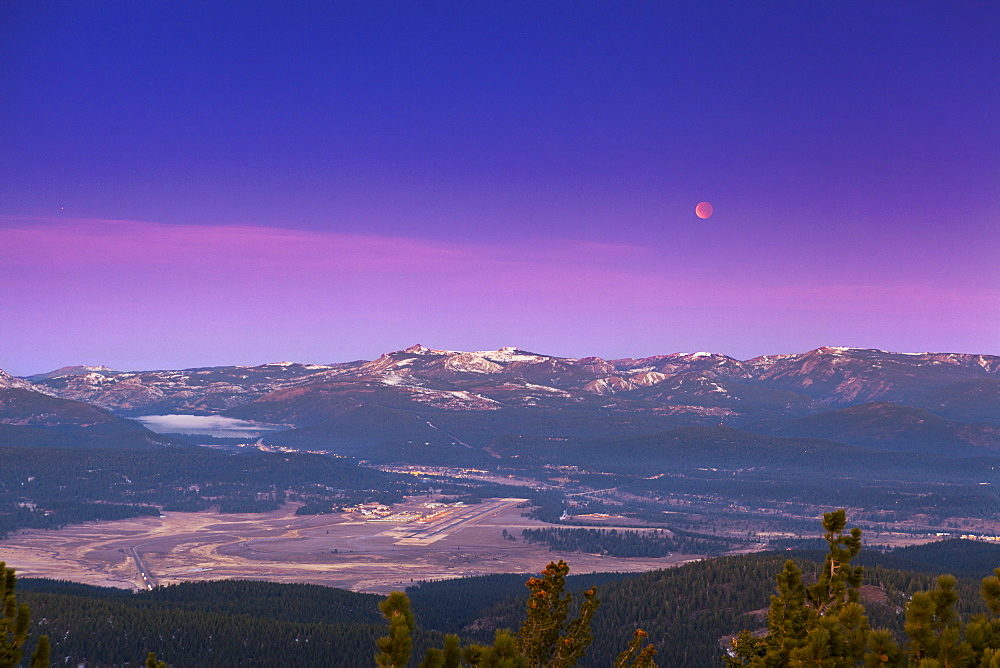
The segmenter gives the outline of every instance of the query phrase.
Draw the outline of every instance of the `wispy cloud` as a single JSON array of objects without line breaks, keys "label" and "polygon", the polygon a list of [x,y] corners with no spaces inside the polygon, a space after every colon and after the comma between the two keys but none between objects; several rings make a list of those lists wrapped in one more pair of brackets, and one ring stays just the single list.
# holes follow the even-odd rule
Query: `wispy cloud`
[{"label": "wispy cloud", "polygon": [[76,290],[91,282],[100,285],[117,278],[160,295],[172,287],[200,285],[217,293],[220,286],[254,293],[261,283],[278,281],[282,286],[295,285],[304,293],[333,282],[349,285],[366,285],[366,293],[423,287],[443,290],[442,297],[504,296],[547,301],[556,298],[593,304],[634,303],[656,307],[699,306],[801,309],[807,311],[871,311],[904,309],[930,303],[965,309],[992,296],[910,285],[814,284],[789,275],[787,283],[775,283],[772,276],[747,274],[740,280],[689,275],[690,266],[659,260],[650,248],[569,240],[510,240],[499,237],[496,244],[447,243],[404,238],[252,226],[180,225],[118,220],[50,220],[2,218],[0,224],[0,277],[35,275],[48,282],[72,281]]},{"label": "wispy cloud", "polygon": [[[571,240],[508,239],[499,234],[495,243],[455,243],[405,238],[251,226],[179,225],[117,220],[47,220],[0,217],[0,304],[10,328],[4,338],[4,354],[26,357],[44,352],[58,362],[116,362],[107,352],[56,356],[60,345],[102,351],[129,351],[134,360],[150,350],[171,351],[174,358],[198,349],[202,363],[220,362],[205,357],[238,351],[241,360],[288,358],[297,349],[302,360],[325,361],[369,355],[395,342],[476,348],[534,341],[554,349],[668,352],[676,347],[662,339],[677,340],[676,348],[710,347],[717,340],[740,340],[751,332],[754,352],[774,351],[762,341],[800,332],[812,344],[855,344],[869,336],[880,346],[891,346],[891,335],[919,331],[929,339],[953,328],[982,333],[997,322],[998,295],[907,283],[857,284],[811,280],[748,264],[745,271],[715,271],[699,257],[665,256],[649,248]],[[307,353],[331,337],[353,352],[319,355]],[[152,366],[148,363],[124,361],[119,366]]]}]

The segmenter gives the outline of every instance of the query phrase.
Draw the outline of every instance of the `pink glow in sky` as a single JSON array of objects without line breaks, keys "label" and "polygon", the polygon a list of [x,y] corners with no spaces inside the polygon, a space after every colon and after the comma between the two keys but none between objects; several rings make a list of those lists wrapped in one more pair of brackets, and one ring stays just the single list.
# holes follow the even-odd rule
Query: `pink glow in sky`
[{"label": "pink glow in sky", "polygon": [[[511,345],[556,355],[619,357],[708,349],[742,358],[832,345],[1000,354],[1000,98],[996,35],[1000,3],[883,2],[777,3],[692,2],[494,3],[350,2],[240,3],[117,2],[38,3],[25,0],[3,2],[0,24],[0,368],[25,375],[71,364],[104,364],[122,369],[368,358],[418,342],[432,347],[479,350]],[[692,212],[699,201],[715,206],[706,220]]]},{"label": "pink glow in sky", "polygon": [[[633,356],[706,348],[744,358],[763,353],[802,351],[825,343],[898,349],[975,349],[996,322],[997,295],[922,285],[785,280],[798,265],[773,266],[744,261],[739,272],[705,271],[712,254],[678,253],[669,256],[654,248],[580,241],[497,238],[495,243],[449,243],[393,237],[249,226],[170,225],[146,222],[89,220],[5,220],[0,228],[0,280],[6,324],[0,368],[24,375],[72,363],[105,364],[117,369],[166,368],[284,360],[328,362],[370,357],[419,342],[438,348],[481,349],[510,345],[566,356]],[[736,255],[723,252],[726,263]]]}]

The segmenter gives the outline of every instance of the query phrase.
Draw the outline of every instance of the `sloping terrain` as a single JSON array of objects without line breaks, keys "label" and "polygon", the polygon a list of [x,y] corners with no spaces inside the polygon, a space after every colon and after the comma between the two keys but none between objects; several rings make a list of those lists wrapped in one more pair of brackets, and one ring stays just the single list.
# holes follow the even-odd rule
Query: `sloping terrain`
[{"label": "sloping terrain", "polygon": [[38,388],[65,398],[83,401],[127,415],[178,413],[211,414],[249,402],[277,388],[300,382],[339,365],[315,365],[288,363],[273,363],[256,366],[213,367],[178,370],[127,372],[110,371],[105,367],[67,367],[59,371],[31,376]]},{"label": "sloping terrain", "polygon": [[503,407],[590,408],[634,413],[665,410],[718,421],[738,423],[770,416],[802,416],[838,407],[875,401],[918,402],[932,392],[962,381],[999,379],[1000,358],[980,355],[938,354],[901,354],[870,350],[822,348],[804,354],[757,358],[746,362],[708,353],[680,354],[639,359],[607,361],[597,358],[570,359],[545,356],[510,348],[472,353],[433,350],[418,346],[387,354],[374,361],[321,373],[293,388],[278,390],[226,413],[235,417],[305,424],[325,419],[320,404],[368,402],[398,408],[488,411]]},{"label": "sloping terrain", "polygon": [[927,409],[943,417],[962,422],[989,422],[1000,425],[1000,378],[984,378],[959,382],[938,389],[918,400],[914,405]]},{"label": "sloping terrain", "polygon": [[170,439],[151,432],[136,422],[118,417],[108,411],[83,402],[64,399],[21,388],[11,387],[0,390],[0,442],[4,445],[46,445],[62,447],[81,446],[114,447],[155,447],[171,443]]},{"label": "sloping terrain", "polygon": [[293,430],[268,436],[268,442],[295,447],[323,448],[365,456],[367,448],[389,444],[457,445],[489,452],[510,439],[583,439],[655,433],[682,426],[730,426],[770,435],[830,439],[870,448],[965,455],[1000,447],[994,425],[1000,425],[1000,356],[948,353],[895,353],[869,349],[824,347],[800,354],[767,355],[744,361],[709,352],[679,353],[635,359],[561,358],[512,348],[472,352],[437,350],[417,345],[382,355],[376,360],[327,365],[279,363],[245,367],[216,367],[171,371],[115,372],[103,367],[70,367],[32,377],[37,383],[0,376],[0,385],[30,389],[102,407],[124,416],[158,413],[216,414],[245,420],[292,425]]},{"label": "sloping terrain", "polygon": [[[370,400],[385,405],[400,401],[454,410],[493,410],[501,406],[562,407],[580,405],[631,410],[666,406],[724,407],[734,415],[764,412],[798,415],[879,400],[923,406],[929,394],[958,383],[1000,379],[1000,356],[934,353],[904,354],[876,350],[826,347],[800,354],[764,356],[745,361],[707,352],[660,355],[640,359],[562,358],[510,348],[473,352],[434,350],[418,345],[385,354],[375,360],[328,365],[281,363],[244,367],[217,367],[170,371],[114,372],[102,367],[73,367],[32,377],[44,391],[120,411],[215,413],[257,403],[240,414],[275,412],[277,402],[311,401],[304,396],[310,392],[345,393],[344,401]],[[981,383],[973,391],[995,397],[995,387]],[[306,420],[317,421],[326,417],[310,414]],[[283,390],[309,390],[268,395]],[[937,401],[949,402],[947,393]],[[993,407],[987,398],[983,408]]]},{"label": "sloping terrain", "polygon": [[950,384],[975,378],[997,377],[1000,372],[1000,356],[942,353],[894,353],[869,349],[823,347],[803,354],[776,358],[760,357],[748,363],[756,368],[753,381],[764,386],[802,392],[833,407],[839,407],[875,401],[885,401],[907,404],[918,400],[928,393]]},{"label": "sloping terrain", "polygon": [[[381,597],[310,585],[224,581],[183,584],[137,593],[49,580],[19,580],[20,598],[31,606],[35,630],[49,633],[56,655],[97,666],[114,665],[140,660],[150,649],[173,665],[198,665],[208,657],[212,665],[357,666],[371,661],[375,639],[386,631],[376,607]],[[596,585],[601,603],[592,621],[593,641],[578,666],[610,666],[637,627],[644,629],[658,650],[657,663],[682,668],[720,665],[724,639],[744,629],[757,630],[765,627],[768,598],[775,590],[775,576],[790,557],[806,572],[814,572],[822,558],[822,552],[772,552],[701,560],[676,568],[637,575],[602,573],[569,576],[567,587],[578,601],[580,590]],[[495,628],[519,628],[526,603],[524,575],[502,574],[424,583],[407,588],[419,631],[414,639],[414,661],[422,658],[427,646],[441,646],[443,633],[459,633],[466,642],[491,642]],[[865,550],[858,561],[866,566],[862,600],[872,625],[902,633],[904,603],[915,591],[933,588],[934,576],[941,571],[934,557],[925,562]],[[912,549],[912,555],[946,553],[980,573],[985,562],[981,546],[962,540]],[[959,611],[964,615],[980,610],[977,579],[959,581]]]},{"label": "sloping terrain", "polygon": [[777,436],[827,439],[877,449],[907,452],[923,452],[954,455],[991,454],[1000,451],[1000,427],[984,424],[964,424],[943,418],[925,409],[901,406],[886,402],[872,402],[806,417],[778,420],[772,419],[754,423],[748,427],[753,432]]}]

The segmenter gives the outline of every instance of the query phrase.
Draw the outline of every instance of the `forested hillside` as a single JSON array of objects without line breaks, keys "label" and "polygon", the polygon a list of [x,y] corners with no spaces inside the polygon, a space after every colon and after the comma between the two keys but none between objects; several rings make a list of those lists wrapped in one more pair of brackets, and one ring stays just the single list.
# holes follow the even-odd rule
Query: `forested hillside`
[{"label": "forested hillside", "polygon": [[268,453],[255,450],[235,455],[204,448],[173,448],[115,451],[88,448],[61,450],[24,447],[0,449],[0,539],[18,528],[53,528],[97,519],[104,520],[144,515],[159,515],[158,508],[167,511],[193,511],[216,508],[222,512],[264,512],[276,509],[286,500],[288,489],[299,498],[349,505],[354,502],[370,500],[393,502],[415,487],[413,482],[369,468],[359,467],[355,460],[302,453]]},{"label": "forested hillside", "polygon": [[665,557],[673,552],[714,556],[722,553],[731,546],[731,542],[715,539],[690,536],[660,530],[652,532],[623,530],[581,529],[562,529],[545,528],[522,530],[523,538],[530,543],[545,543],[552,551],[582,552],[620,557]]},{"label": "forested hillside", "polygon": [[[324,666],[351,668],[369,663],[376,639],[384,628],[376,606],[381,597],[314,585],[286,585],[249,581],[226,581],[182,584],[137,593],[44,580],[20,580],[20,600],[31,607],[34,637],[47,633],[52,642],[52,656],[65,657],[72,662],[85,662],[89,668],[138,665],[150,650],[174,668],[234,668],[247,665],[303,667]],[[419,650],[442,641],[440,633],[418,633],[414,644]]]},{"label": "forested hillside", "polygon": [[[226,581],[182,584],[137,593],[42,580],[20,580],[21,599],[32,607],[34,635],[46,632],[52,640],[53,655],[88,661],[89,667],[119,665],[153,651],[172,666],[235,666],[250,660],[258,665],[306,666],[369,666],[376,638],[385,630],[376,606],[380,597],[316,586]],[[594,641],[580,667],[608,666],[628,642],[633,629],[643,628],[657,648],[659,665],[682,668],[718,665],[727,638],[744,629],[763,629],[769,597],[775,590],[775,577],[790,556],[808,573],[813,572],[824,553],[783,551],[703,560],[680,567],[637,575],[613,574],[575,575],[568,579],[569,590],[577,592],[596,584],[601,604],[592,622]],[[419,584],[407,590],[420,631],[415,639],[414,662],[431,646],[441,646],[443,633],[457,633],[472,642],[490,642],[496,628],[517,628],[523,619],[527,591],[523,575],[499,575]],[[885,626],[902,636],[902,607],[913,592],[932,588],[939,569],[929,564],[926,572],[896,570],[892,565],[920,565],[905,549],[898,554],[867,551],[858,561],[867,568],[862,595],[872,627]],[[959,612],[964,615],[985,610],[978,596],[978,573],[988,572],[994,556],[965,540],[924,548],[925,552],[943,551],[951,556],[967,554],[971,578],[959,580]]]}]

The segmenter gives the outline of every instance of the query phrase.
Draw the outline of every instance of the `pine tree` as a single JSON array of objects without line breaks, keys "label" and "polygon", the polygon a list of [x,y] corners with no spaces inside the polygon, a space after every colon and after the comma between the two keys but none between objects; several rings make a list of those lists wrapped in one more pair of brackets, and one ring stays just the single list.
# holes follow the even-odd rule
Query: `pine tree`
[{"label": "pine tree", "polygon": [[36,650],[33,654],[32,659],[30,664],[30,668],[49,668],[50,664],[50,651],[51,651],[49,639],[47,635],[43,635],[39,639]]},{"label": "pine tree", "polygon": [[513,635],[506,631],[497,631],[493,646],[471,645],[464,650],[462,659],[475,668],[571,668],[582,658],[592,639],[590,628],[593,615],[599,605],[594,587],[585,591],[577,617],[567,622],[573,596],[564,593],[569,566],[563,561],[549,563],[539,577],[529,578],[526,584],[529,590],[526,619],[517,634]]},{"label": "pine tree", "polygon": [[[22,655],[22,647],[28,638],[30,623],[30,612],[27,604],[18,604],[16,597],[16,580],[15,569],[7,568],[5,562],[0,561],[0,599],[3,603],[3,615],[0,619],[0,668],[12,668],[19,665]],[[41,636],[31,662],[31,667],[48,665],[49,641],[48,636]]]},{"label": "pine tree", "polygon": [[[590,628],[594,613],[599,605],[595,587],[585,591],[577,616],[569,620],[572,596],[564,591],[570,567],[563,561],[550,563],[539,577],[531,577],[526,584],[529,589],[526,619],[516,635],[505,629],[497,631],[492,645],[472,644],[460,649],[458,636],[447,635],[444,649],[430,649],[419,668],[458,668],[461,660],[472,668],[571,668],[582,658],[592,639]],[[414,627],[407,597],[401,592],[394,592],[379,605],[389,622],[389,636],[379,639],[376,663],[379,668],[404,665],[410,651],[410,636]],[[632,644],[620,657],[620,665],[635,668],[656,668],[653,658],[656,652],[652,645],[639,649],[646,633],[638,630]],[[397,649],[405,647],[405,654]]]},{"label": "pine tree", "polygon": [[167,668],[167,664],[163,661],[157,660],[156,656],[154,652],[149,652],[145,664],[145,668]]},{"label": "pine tree", "polygon": [[[942,575],[937,580],[937,587],[932,591],[915,593],[906,608],[906,622],[904,629],[911,640],[909,650],[912,662],[917,664],[935,662],[942,668],[971,665],[974,653],[973,645],[962,639],[962,623],[954,608],[959,598],[955,588],[957,581],[952,575]],[[993,644],[988,640],[986,644]]]},{"label": "pine tree", "polygon": [[1000,568],[982,581],[980,591],[983,600],[992,615],[978,614],[965,623],[956,611],[958,597],[956,577],[949,575],[938,576],[935,589],[915,592],[906,606],[904,630],[909,639],[909,645],[903,650],[888,629],[870,630],[858,593],[863,572],[849,564],[861,549],[859,529],[845,534],[846,518],[843,510],[824,515],[824,525],[830,550],[814,585],[803,586],[801,570],[789,560],[777,578],[779,592],[771,599],[768,636],[762,640],[745,631],[733,640],[733,651],[724,660],[727,667],[778,668],[808,666],[827,668],[862,666],[872,668],[1000,668]]},{"label": "pine tree", "polygon": [[379,604],[379,608],[389,623],[389,635],[377,640],[378,652],[375,656],[376,665],[380,668],[406,668],[412,649],[412,634],[415,627],[415,620],[410,608],[410,601],[404,592],[395,591],[390,594],[388,598]]},{"label": "pine tree", "polygon": [[425,660],[420,663],[418,668],[459,668],[461,660],[460,641],[459,635],[449,634],[445,638],[444,649],[439,649],[433,648],[428,650]]},{"label": "pine tree", "polygon": [[752,666],[756,668],[774,668],[788,666],[814,666],[818,668],[835,668],[858,665],[864,659],[870,633],[867,618],[859,601],[859,592],[864,570],[849,563],[861,550],[861,531],[857,527],[846,533],[846,512],[842,509],[824,514],[823,525],[829,551],[813,585],[807,587],[803,582],[802,571],[789,559],[777,579],[778,593],[772,597],[768,616],[769,632],[763,643],[746,632],[734,639],[733,656],[724,658],[727,666]]},{"label": "pine tree", "polygon": [[584,599],[577,618],[566,624],[572,599],[570,594],[563,595],[569,566],[561,560],[557,563],[551,563],[543,570],[541,578],[530,578],[526,584],[530,591],[526,618],[517,637],[518,648],[530,666],[544,666],[554,668],[563,668],[575,665],[584,654],[592,639],[590,628],[591,619],[599,604],[595,589],[591,588],[584,592]]},{"label": "pine tree", "polygon": [[656,664],[653,660],[653,656],[657,653],[655,648],[652,644],[642,645],[648,637],[647,633],[641,629],[636,629],[628,648],[618,655],[614,664],[614,668],[655,668]]}]

